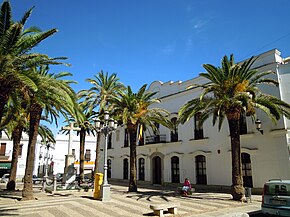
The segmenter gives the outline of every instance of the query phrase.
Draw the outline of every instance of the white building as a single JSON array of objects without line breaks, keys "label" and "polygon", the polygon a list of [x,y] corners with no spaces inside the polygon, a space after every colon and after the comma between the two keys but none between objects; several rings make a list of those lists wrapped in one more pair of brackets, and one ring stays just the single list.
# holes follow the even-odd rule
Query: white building
[{"label": "white building", "polygon": [[[56,142],[54,154],[54,174],[59,173],[64,173],[65,163],[65,157],[68,153],[68,136],[63,134],[58,134],[56,137]],[[92,172],[94,171],[96,143],[96,137],[88,135],[87,135],[85,139],[85,152],[84,173],[88,175],[86,176],[91,176]],[[80,141],[80,137],[75,134],[77,133],[74,133],[71,146],[75,161],[74,164],[76,172],[77,173],[79,173],[79,157]]]},{"label": "white building", "polygon": [[[137,179],[146,181],[153,184],[180,183],[186,178],[189,178],[193,184],[209,185],[230,186],[232,182],[231,177],[231,150],[228,125],[226,120],[223,124],[221,131],[218,131],[218,126],[212,126],[212,120],[207,120],[201,129],[197,127],[198,116],[183,125],[179,125],[175,135],[171,133],[169,129],[159,125],[160,135],[155,135],[146,130],[144,144],[137,146]],[[242,162],[244,180],[245,186],[257,188],[261,188],[266,181],[271,178],[290,179],[289,149],[287,139],[289,136],[289,120],[281,119],[275,126],[271,120],[258,110],[257,117],[262,121],[262,132],[258,131],[254,122],[251,118],[246,117],[241,140]],[[200,95],[202,89],[187,89],[188,86],[205,82],[202,77],[198,77],[184,82],[180,81],[163,83],[158,81],[153,82],[149,87],[149,91],[158,91],[157,97],[161,99],[161,103],[155,106],[165,108],[172,114],[172,118],[175,118],[180,107],[189,100]],[[275,87],[263,86],[260,88],[265,92],[277,96],[290,103],[290,69],[289,58],[283,59],[278,50],[272,50],[260,55],[259,59],[255,63],[253,67],[260,71],[266,71],[270,70],[276,72],[276,78],[280,84],[279,88]],[[123,128],[118,130],[113,136],[113,143],[112,148],[108,150],[108,155],[109,173],[112,178],[119,179],[128,179],[129,167],[129,148],[126,134],[126,130]]]},{"label": "white building", "polygon": [[[42,177],[44,176],[46,163],[48,164],[50,173],[53,173],[53,156],[54,144],[52,144],[48,152],[46,146],[41,144],[40,140],[42,139],[38,138],[35,151],[35,159],[34,170],[33,174]],[[6,173],[10,173],[12,157],[13,147],[13,141],[11,140],[3,133],[3,134],[0,140],[0,177]],[[27,157],[28,139],[28,135],[23,133],[22,138],[19,149],[18,156],[18,163],[16,179],[20,180],[24,177],[25,173],[25,169]]]},{"label": "white building", "polygon": [[[231,186],[231,149],[227,120],[223,124],[222,128],[219,132],[217,126],[213,126],[210,119],[205,122],[202,128],[197,127],[198,116],[183,125],[179,125],[176,133],[172,133],[169,129],[159,125],[159,136],[147,130],[144,135],[144,142],[137,147],[137,180],[155,184],[179,183],[188,177],[192,184],[226,186]],[[245,185],[260,189],[266,181],[273,178],[290,179],[289,146],[289,131],[290,121],[283,118],[275,126],[267,116],[258,110],[257,117],[261,120],[263,134],[257,130],[254,121],[247,117],[244,123],[241,138],[242,162],[244,181]],[[148,91],[158,91],[157,97],[161,98],[161,103],[155,106],[167,109],[174,119],[180,107],[189,100],[200,95],[202,89],[186,89],[190,85],[206,82],[200,76],[184,82],[168,82],[164,83],[156,81],[150,85]],[[263,92],[275,95],[290,104],[290,58],[282,58],[279,51],[274,49],[260,55],[253,67],[260,71],[266,71],[270,70],[276,72],[275,78],[280,82],[280,87],[266,86],[261,86]],[[124,127],[116,130],[109,140],[108,149],[108,177],[114,179],[125,180],[129,178],[129,152],[127,131]],[[64,172],[65,162],[65,156],[68,152],[68,136],[58,134],[56,138],[55,150],[52,157],[54,164],[54,174]],[[92,136],[87,136],[85,146],[85,173],[90,174],[94,167],[96,143],[96,138]],[[79,137],[74,133],[72,147],[75,158],[75,168],[78,172],[79,162]],[[103,152],[102,150],[99,171],[103,169]],[[24,163],[20,160],[19,167],[25,168]],[[104,146],[104,138],[101,142],[101,150]],[[42,160],[36,154],[36,159]],[[24,146],[28,142],[23,140]],[[19,175],[23,170],[18,170]]]}]

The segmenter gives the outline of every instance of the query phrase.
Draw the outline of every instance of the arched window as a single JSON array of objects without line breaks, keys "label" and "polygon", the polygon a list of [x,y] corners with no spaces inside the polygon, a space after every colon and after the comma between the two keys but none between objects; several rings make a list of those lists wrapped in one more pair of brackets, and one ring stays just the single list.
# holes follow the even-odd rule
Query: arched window
[{"label": "arched window", "polygon": [[202,139],[204,138],[203,131],[203,127],[204,126],[200,125],[201,113],[197,113],[196,115],[195,113],[194,120],[194,128],[195,126],[194,133],[194,139],[199,140],[197,139]]},{"label": "arched window", "polygon": [[171,142],[177,142],[178,140],[178,133],[177,118],[175,117],[171,119],[172,124],[173,122],[174,128],[171,132]]},{"label": "arched window", "polygon": [[139,180],[140,180],[144,181],[145,179],[145,159],[143,158],[139,158],[138,162],[139,174]]},{"label": "arched window", "polygon": [[252,177],[251,162],[250,155],[246,153],[242,153],[241,155],[242,165],[242,171],[244,187],[253,187]]},{"label": "arched window", "polygon": [[205,185],[207,184],[206,167],[206,160],[205,156],[201,155],[199,155],[195,157],[196,167],[196,184],[201,184]]},{"label": "arched window", "polygon": [[179,158],[176,156],[175,156],[171,158],[171,173],[172,183],[180,183],[180,179],[179,164]]},{"label": "arched window", "polygon": [[123,161],[123,179],[127,180],[128,178],[129,165],[128,160],[126,157]]},{"label": "arched window", "polygon": [[112,134],[109,134],[108,137],[108,144],[107,148],[110,149],[112,149]]},{"label": "arched window", "polygon": [[108,178],[112,178],[112,163],[111,159],[108,159],[107,162],[108,169],[107,172],[107,176]]},{"label": "arched window", "polygon": [[240,117],[239,126],[240,124],[240,135],[245,134],[247,134],[247,127],[246,116],[245,114],[241,114]]},{"label": "arched window", "polygon": [[129,145],[129,136],[128,129],[125,129],[124,132],[124,147],[128,147]]}]

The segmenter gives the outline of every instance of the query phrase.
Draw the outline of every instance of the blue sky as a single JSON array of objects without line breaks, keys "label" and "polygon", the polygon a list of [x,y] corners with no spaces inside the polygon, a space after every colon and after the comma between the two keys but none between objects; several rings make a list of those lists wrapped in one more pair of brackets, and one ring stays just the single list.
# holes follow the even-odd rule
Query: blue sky
[{"label": "blue sky", "polygon": [[61,67],[53,68],[54,72],[67,71],[73,73],[73,79],[79,83],[73,87],[77,90],[89,88],[89,83],[85,82],[85,78],[91,78],[101,70],[111,73],[117,73],[120,80],[126,85],[131,85],[135,91],[145,83],[149,84],[156,80],[165,82],[179,80],[183,81],[193,78],[203,71],[202,64],[210,63],[218,66],[222,57],[234,53],[236,62],[252,56],[276,48],[281,51],[283,57],[290,56],[290,29],[289,25],[290,15],[290,0],[275,1],[271,0],[245,0],[241,1],[221,0],[102,0],[11,0],[13,16],[14,20],[19,20],[25,12],[33,6],[36,6],[26,26],[37,26],[44,30],[56,28],[60,31],[52,37],[44,41],[35,51],[47,54],[52,57],[65,56],[69,58],[67,62],[73,66],[65,68]]}]

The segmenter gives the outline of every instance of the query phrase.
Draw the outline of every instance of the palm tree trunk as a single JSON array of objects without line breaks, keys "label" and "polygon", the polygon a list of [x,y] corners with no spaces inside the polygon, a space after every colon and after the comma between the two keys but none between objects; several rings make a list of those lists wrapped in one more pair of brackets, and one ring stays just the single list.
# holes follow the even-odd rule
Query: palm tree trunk
[{"label": "palm tree trunk", "polygon": [[35,199],[33,193],[33,184],[32,179],[34,167],[35,155],[35,147],[37,140],[38,130],[41,117],[42,109],[40,105],[36,103],[35,103],[31,105],[30,112],[30,116],[29,135],[29,139],[27,155],[26,166],[24,180],[24,185],[22,193],[22,200],[31,200]]},{"label": "palm tree trunk", "polygon": [[240,136],[239,119],[240,113],[237,115],[227,115],[230,132],[231,144],[232,165],[232,180],[231,193],[233,197],[233,201],[234,200],[240,201],[242,198],[244,194],[243,180],[242,176],[241,157]]},{"label": "palm tree trunk", "polygon": [[19,147],[21,139],[23,129],[24,128],[18,125],[13,131],[12,133],[13,143],[13,148],[12,159],[10,175],[9,181],[7,184],[7,190],[15,190],[16,183],[16,179],[17,169],[18,159]]},{"label": "palm tree trunk", "polygon": [[136,161],[136,157],[137,159],[136,152],[136,146],[137,140],[134,141],[136,142],[131,143],[131,139],[130,138],[135,137],[136,137],[137,130],[132,129],[132,127],[129,127],[129,132],[130,150],[130,173],[129,188],[128,192],[137,192],[137,181],[136,174],[137,176]]},{"label": "palm tree trunk", "polygon": [[79,155],[80,163],[80,180],[83,181],[84,179],[84,154],[85,142],[85,138],[86,132],[84,128],[81,128],[80,133],[80,154],[79,152],[80,156]]},{"label": "palm tree trunk", "polygon": [[101,133],[99,132],[95,135],[97,136],[96,145],[96,150],[95,163],[94,174],[98,173],[99,162],[100,156],[100,143]]}]

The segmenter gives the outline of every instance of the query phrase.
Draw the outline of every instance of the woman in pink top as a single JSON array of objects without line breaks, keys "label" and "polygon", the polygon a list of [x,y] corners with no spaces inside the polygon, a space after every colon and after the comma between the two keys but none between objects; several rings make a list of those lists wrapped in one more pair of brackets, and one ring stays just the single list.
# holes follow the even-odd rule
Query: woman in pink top
[{"label": "woman in pink top", "polygon": [[182,188],[183,194],[184,195],[188,195],[189,191],[191,190],[191,186],[190,181],[186,178],[184,182],[184,184]]}]

